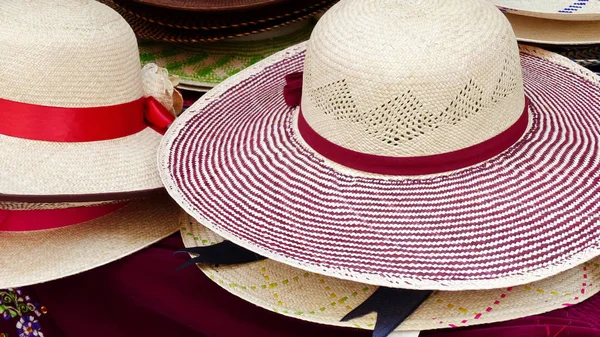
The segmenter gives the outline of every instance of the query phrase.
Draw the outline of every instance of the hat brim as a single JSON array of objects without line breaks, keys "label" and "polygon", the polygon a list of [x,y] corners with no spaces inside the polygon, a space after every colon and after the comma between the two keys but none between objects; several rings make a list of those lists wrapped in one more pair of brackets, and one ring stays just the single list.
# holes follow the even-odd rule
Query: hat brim
[{"label": "hat brim", "polygon": [[[268,39],[263,39],[239,41],[235,40],[218,41],[210,44],[200,44],[195,48],[185,45],[175,45],[168,43],[149,41],[141,42],[139,46],[142,63],[152,62],[164,68],[168,69],[170,74],[177,75],[180,79],[179,88],[198,91],[207,91],[228,77],[253,64],[269,56],[290,46],[308,40],[314,24],[309,19],[294,25],[301,25],[294,31],[288,32],[286,28],[273,29]],[[283,32],[282,35],[275,35],[279,31]],[[288,28],[294,28],[291,24]]]},{"label": "hat brim", "polygon": [[287,107],[282,94],[285,75],[302,70],[306,44],[300,44],[275,55],[233,76],[209,92],[184,113],[167,132],[159,150],[160,173],[167,190],[188,213],[215,232],[236,244],[269,258],[308,271],[369,284],[411,289],[448,290],[471,290],[500,288],[537,281],[574,267],[600,254],[600,181],[596,175],[600,166],[598,153],[600,117],[597,113],[600,81],[597,75],[561,56],[537,48],[521,46],[521,57],[525,92],[529,99],[529,127],[523,137],[505,152],[472,167],[437,175],[414,177],[369,174],[343,167],[325,159],[303,142],[297,131],[298,108]]},{"label": "hat brim", "polygon": [[[198,264],[199,269],[217,284],[234,295],[265,309],[295,318],[328,325],[355,327],[365,329],[373,329],[376,317],[374,313],[364,317],[346,322],[340,322],[343,317],[367,299],[378,287],[366,284],[344,280],[307,272],[272,260],[264,260],[247,264],[216,267],[204,264]],[[439,291],[431,295],[397,330],[427,330],[470,326],[514,319],[546,312],[584,301],[600,291],[600,258],[593,260],[541,281],[516,287],[475,291]],[[182,212],[181,217],[181,234],[186,247],[208,246],[222,241],[222,238],[195,221],[192,217]]]},{"label": "hat brim", "polygon": [[0,135],[0,161],[3,165],[0,169],[0,200],[38,202],[99,201],[132,198],[151,194],[163,188],[156,167],[156,154],[162,135],[147,127],[146,129],[133,135],[112,140],[92,142],[49,142],[24,139]]},{"label": "hat brim", "polygon": [[545,44],[570,45],[589,44],[595,44],[600,43],[600,21],[563,21],[530,17],[506,13],[506,16],[510,22],[518,41]]},{"label": "hat brim", "polygon": [[2,250],[0,257],[0,266],[2,266],[2,277],[0,277],[0,288],[12,288],[45,282],[80,273],[114,261],[131,254],[177,231],[179,227],[178,218],[180,208],[164,193],[162,196],[132,201],[115,212],[87,222],[50,230],[19,232],[0,231],[0,246]]},{"label": "hat brim", "polygon": [[[247,36],[265,32],[313,17],[323,12],[332,5],[333,0],[324,0],[320,3],[305,6],[299,10],[255,21],[243,21],[249,19],[244,14],[245,20],[228,24],[218,23],[212,25],[200,19],[193,19],[187,23],[175,21],[162,22],[160,18],[150,18],[118,5],[112,0],[98,0],[104,4],[119,12],[132,28],[138,37],[143,40],[150,40],[174,43],[188,43],[211,42]],[[166,15],[167,20],[177,20],[182,15]]]},{"label": "hat brim", "polygon": [[521,0],[492,0],[493,3],[504,12],[518,15],[546,19],[568,21],[583,21],[600,20],[600,7],[595,1],[588,1],[554,0],[535,1]]}]

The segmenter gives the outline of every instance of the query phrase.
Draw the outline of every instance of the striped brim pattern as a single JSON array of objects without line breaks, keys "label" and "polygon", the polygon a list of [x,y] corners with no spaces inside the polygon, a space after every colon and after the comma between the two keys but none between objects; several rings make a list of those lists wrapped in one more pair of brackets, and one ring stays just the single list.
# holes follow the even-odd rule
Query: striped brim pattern
[{"label": "striped brim pattern", "polygon": [[160,152],[161,177],[172,197],[193,216],[212,230],[235,243],[269,258],[309,271],[370,284],[411,289],[466,290],[497,288],[536,281],[576,266],[600,254],[600,220],[599,145],[597,105],[600,100],[600,79],[593,73],[556,54],[531,47],[521,46],[521,58],[526,96],[531,100],[529,127],[523,138],[503,153],[478,165],[445,174],[412,178],[370,175],[341,167],[321,157],[303,143],[295,128],[298,110],[287,106],[282,95],[285,75],[302,70],[306,46],[302,44],[284,51],[230,78],[203,97],[178,120],[163,139]]}]

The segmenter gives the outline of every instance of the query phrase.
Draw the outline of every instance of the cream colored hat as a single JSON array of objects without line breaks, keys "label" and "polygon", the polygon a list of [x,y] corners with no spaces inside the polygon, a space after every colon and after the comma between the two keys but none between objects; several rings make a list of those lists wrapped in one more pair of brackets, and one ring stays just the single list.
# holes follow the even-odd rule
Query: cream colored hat
[{"label": "cream colored hat", "polygon": [[516,36],[519,41],[545,44],[568,45],[574,45],[595,44],[600,43],[600,21],[570,21],[542,18],[506,13],[506,15],[512,26]]},{"label": "cream colored hat", "polygon": [[534,17],[557,20],[582,21],[600,20],[600,1],[596,0],[490,0],[501,9],[506,12],[526,16]]},{"label": "cream colored hat", "polygon": [[[264,260],[247,264],[217,267],[206,265],[198,265],[201,271],[217,284],[234,295],[263,308],[294,318],[330,325],[353,327],[364,329],[373,329],[377,317],[373,314],[345,322],[340,321],[343,317],[362,303],[373,294],[378,287],[367,284],[343,280],[305,271],[271,260]],[[478,291],[441,291],[433,293],[397,330],[427,330],[470,326],[514,319],[558,309],[578,303],[596,294],[600,289],[600,259],[597,258],[544,280],[520,286]],[[201,225],[183,211],[180,218],[182,239],[187,247],[209,246],[221,242],[222,238]]]},{"label": "cream colored hat", "polygon": [[178,227],[178,217],[180,210],[167,194],[163,193],[154,197],[114,203],[103,203],[78,207],[48,209],[48,205],[41,204],[13,207],[4,204],[0,210],[0,246],[2,250],[0,257],[0,289],[23,286],[54,280],[86,271],[111,262],[133,253],[175,232]]},{"label": "cream colored hat", "polygon": [[168,192],[191,216],[222,237],[255,253],[306,271],[357,282],[395,288],[425,290],[478,290],[500,288],[539,281],[575,267],[600,255],[600,175],[598,98],[600,94],[600,77],[560,55],[537,48],[518,45],[508,20],[490,2],[481,0],[344,0],[333,6],[318,22],[308,42],[288,48],[227,79],[205,95],[176,120],[164,137],[159,153],[160,174]]},{"label": "cream colored hat", "polygon": [[0,117],[3,121],[0,125],[0,200],[41,202],[90,201],[130,198],[162,187],[155,165],[155,157],[161,134],[173,118],[168,111],[173,88],[163,71],[151,65],[141,72],[137,42],[130,27],[120,15],[106,6],[91,0],[32,0],[28,1],[0,1]]}]

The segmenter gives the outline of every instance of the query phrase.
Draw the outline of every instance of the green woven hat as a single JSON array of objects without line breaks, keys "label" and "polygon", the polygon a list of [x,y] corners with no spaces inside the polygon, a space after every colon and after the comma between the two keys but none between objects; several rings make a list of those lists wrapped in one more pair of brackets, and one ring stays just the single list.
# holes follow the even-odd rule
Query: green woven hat
[{"label": "green woven hat", "polygon": [[267,32],[240,38],[210,43],[188,45],[149,41],[143,41],[139,44],[141,64],[154,63],[169,70],[169,74],[179,76],[179,88],[197,91],[207,91],[230,76],[251,65],[279,51],[308,39],[314,25],[314,20],[307,20]]}]

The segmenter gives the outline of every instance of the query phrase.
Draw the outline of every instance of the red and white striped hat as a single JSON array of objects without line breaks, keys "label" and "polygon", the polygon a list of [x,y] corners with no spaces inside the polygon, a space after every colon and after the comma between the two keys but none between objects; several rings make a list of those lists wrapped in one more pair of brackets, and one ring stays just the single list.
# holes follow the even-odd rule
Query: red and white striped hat
[{"label": "red and white striped hat", "polygon": [[[287,49],[226,80],[203,97],[171,126],[162,142],[159,158],[161,176],[169,193],[193,218],[230,241],[277,261],[325,275],[381,286],[415,289],[466,290],[498,288],[531,282],[565,271],[600,254],[600,171],[599,132],[600,80],[595,74],[556,54],[532,47],[518,47],[508,20],[488,0],[401,1],[397,0],[343,0],[323,16],[308,42]],[[300,107],[288,106],[302,81],[285,76],[304,71]]]}]

